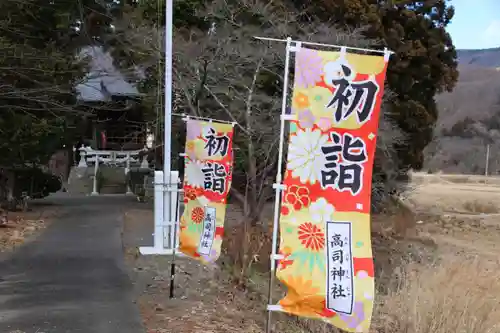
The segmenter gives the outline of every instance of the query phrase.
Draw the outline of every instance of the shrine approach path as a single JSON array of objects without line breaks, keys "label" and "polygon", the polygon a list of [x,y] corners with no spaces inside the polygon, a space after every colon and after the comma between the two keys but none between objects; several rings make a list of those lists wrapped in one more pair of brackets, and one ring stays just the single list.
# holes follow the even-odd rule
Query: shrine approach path
[{"label": "shrine approach path", "polygon": [[138,309],[133,300],[132,287],[125,266],[121,236],[123,215],[121,210],[132,203],[134,199],[123,196],[73,197],[62,195],[46,198],[61,207],[61,214],[39,237],[28,243],[6,258],[0,258],[0,332],[53,333],[144,333]]}]

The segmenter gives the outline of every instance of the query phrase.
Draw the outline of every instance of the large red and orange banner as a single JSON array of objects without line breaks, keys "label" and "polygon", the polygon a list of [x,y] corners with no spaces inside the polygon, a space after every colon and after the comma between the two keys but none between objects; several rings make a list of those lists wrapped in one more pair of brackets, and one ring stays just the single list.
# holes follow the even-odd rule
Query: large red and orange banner
[{"label": "large red and orange banner", "polygon": [[179,250],[186,255],[206,263],[211,263],[219,258],[221,251],[222,239],[224,232],[224,223],[227,197],[231,186],[232,176],[232,157],[233,125],[224,123],[194,120],[190,119],[187,122],[187,133],[185,155],[184,204],[184,211],[180,221]]},{"label": "large red and orange banner", "polygon": [[285,186],[280,213],[280,253],[284,257],[278,263],[277,276],[288,288],[287,295],[279,302],[278,309],[283,312],[322,320],[348,332],[368,332],[372,315],[374,292],[374,271],[370,232],[370,206],[372,173],[377,131],[388,57],[323,51],[301,48],[296,53],[296,62],[287,164],[284,181]]}]

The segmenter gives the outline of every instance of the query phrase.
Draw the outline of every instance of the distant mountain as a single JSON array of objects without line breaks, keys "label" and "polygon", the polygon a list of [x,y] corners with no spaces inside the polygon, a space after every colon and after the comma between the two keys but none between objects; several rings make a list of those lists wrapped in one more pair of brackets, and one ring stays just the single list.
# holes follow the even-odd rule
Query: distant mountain
[{"label": "distant mountain", "polygon": [[491,173],[500,173],[500,48],[472,50],[457,50],[458,61],[459,79],[453,91],[436,96],[439,112],[438,122],[435,131],[435,139],[427,148],[425,154],[425,167],[429,170],[456,173],[467,173],[471,174],[484,173],[485,163],[486,145],[490,144],[490,156],[489,169]]},{"label": "distant mountain", "polygon": [[459,78],[452,93],[445,92],[435,97],[438,104],[440,115],[437,126],[438,130],[449,129],[458,122],[462,121],[466,118],[479,121],[489,118],[499,112],[500,98],[500,48],[495,48],[491,49],[469,50],[457,50]]},{"label": "distant mountain", "polygon": [[498,112],[498,108],[492,106],[497,106],[500,102],[500,70],[493,68],[483,67],[475,65],[465,65],[459,64],[459,79],[455,86],[454,90],[450,93],[446,92],[435,97],[440,111],[437,127],[450,129],[453,125],[467,117],[473,120],[481,120],[489,117]]},{"label": "distant mountain", "polygon": [[462,65],[472,65],[486,67],[500,68],[500,48],[493,48],[491,49],[469,50],[457,50],[458,61]]}]

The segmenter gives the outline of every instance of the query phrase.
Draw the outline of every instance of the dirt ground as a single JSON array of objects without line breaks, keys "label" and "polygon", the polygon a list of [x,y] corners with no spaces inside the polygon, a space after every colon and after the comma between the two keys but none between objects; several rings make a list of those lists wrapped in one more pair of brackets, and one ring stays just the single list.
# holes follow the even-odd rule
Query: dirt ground
[{"label": "dirt ground", "polygon": [[[151,208],[147,203],[143,209],[135,209],[125,212],[124,237],[124,245],[137,297],[137,301],[148,333],[160,333],[233,332],[237,331],[246,332],[262,332],[261,328],[264,323],[264,307],[265,301],[260,299],[262,294],[250,291],[243,292],[235,287],[228,272],[223,266],[223,260],[211,267],[200,265],[195,261],[184,258],[175,257],[176,271],[174,286],[174,299],[169,299],[172,256],[140,256],[138,246],[152,245],[153,215]],[[254,307],[249,310],[248,305],[249,300]],[[254,283],[262,283],[259,279]]]},{"label": "dirt ground", "polygon": [[[395,234],[394,225],[405,216],[382,215],[373,217],[372,230],[377,289],[379,294],[373,317],[372,331],[379,333],[405,333],[500,332],[497,321],[493,323],[491,318],[498,318],[497,305],[483,314],[482,326],[477,324],[477,317],[467,320],[465,310],[475,299],[484,310],[490,299],[483,289],[497,283],[498,276],[488,275],[482,279],[469,279],[480,269],[489,272],[490,267],[498,267],[498,251],[500,247],[500,179],[468,176],[414,174],[412,183],[404,201],[416,213],[411,218],[415,224],[414,228],[404,236]],[[175,299],[169,300],[171,257],[145,257],[138,254],[138,246],[152,244],[153,217],[151,205],[145,204],[144,208],[130,210],[125,213],[124,245],[136,290],[137,299],[148,333],[186,332],[264,332],[267,275],[253,271],[246,291],[236,288],[222,258],[212,267],[202,266],[191,260],[176,258]],[[337,332],[323,323],[274,313],[275,323],[274,332]],[[475,290],[465,300],[458,296],[465,289]],[[449,300],[455,297],[461,308],[451,307]],[[238,212],[230,212],[228,220],[238,220]],[[462,276],[454,285],[452,276]],[[275,301],[283,290],[277,288]],[[497,304],[500,300],[494,299],[490,304]],[[422,280],[425,275],[427,279],[424,286]]]}]

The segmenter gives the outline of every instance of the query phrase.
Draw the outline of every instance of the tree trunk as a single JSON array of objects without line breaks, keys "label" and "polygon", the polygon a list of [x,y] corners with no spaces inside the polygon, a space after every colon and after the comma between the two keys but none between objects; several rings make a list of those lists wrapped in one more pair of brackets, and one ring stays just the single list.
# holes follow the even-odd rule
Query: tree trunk
[{"label": "tree trunk", "polygon": [[4,169],[0,171],[1,180],[0,191],[0,199],[2,204],[5,208],[10,210],[15,208],[16,199],[15,196],[15,172],[11,170]]},{"label": "tree trunk", "polygon": [[7,200],[9,209],[15,209],[16,203],[15,192],[15,172],[13,171],[8,171],[7,174]]}]

